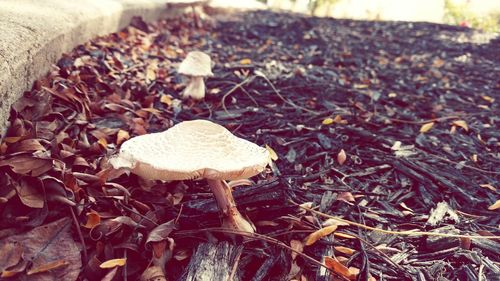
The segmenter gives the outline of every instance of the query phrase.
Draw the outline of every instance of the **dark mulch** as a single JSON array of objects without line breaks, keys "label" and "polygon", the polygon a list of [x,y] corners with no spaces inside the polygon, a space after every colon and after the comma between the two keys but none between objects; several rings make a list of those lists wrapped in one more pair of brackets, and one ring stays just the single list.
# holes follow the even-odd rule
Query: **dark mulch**
[{"label": "dark mulch", "polygon": [[[304,239],[329,219],[321,215],[300,209],[296,204],[305,204],[320,212],[381,229],[401,231],[414,230],[469,235],[498,235],[498,215],[499,159],[500,39],[466,28],[425,23],[373,22],[311,18],[296,15],[257,12],[244,14],[217,15],[202,28],[194,28],[190,17],[147,25],[137,19],[124,31],[94,40],[79,47],[61,59],[48,76],[42,79],[13,106],[9,131],[1,146],[0,163],[0,237],[10,236],[74,214],[71,230],[76,243],[84,242],[81,279],[99,279],[106,273],[117,280],[136,279],[150,263],[153,249],[159,253],[173,253],[166,269],[169,280],[176,280],[186,267],[192,250],[208,236],[204,229],[220,226],[217,210],[204,181],[160,183],[145,182],[133,175],[116,174],[108,169],[107,160],[128,137],[164,130],[183,120],[209,119],[225,126],[237,135],[274,150],[278,158],[265,174],[255,177],[253,187],[236,187],[235,195],[239,208],[257,227],[257,232],[276,239],[322,263],[324,256],[334,257],[364,280],[429,280],[494,280],[500,273],[498,254],[500,247],[499,240],[397,235],[340,225],[334,235],[328,235],[310,246],[303,246]],[[261,238],[247,244],[237,267],[243,280],[330,280],[319,266],[301,256],[292,258],[291,252],[274,242]],[[208,97],[202,102],[178,100],[184,84],[174,68],[190,50],[201,50],[210,54],[215,62],[214,77],[207,80]],[[99,269],[100,261],[127,257],[127,264],[119,270]],[[164,238],[164,243],[144,244],[153,229]],[[172,220],[178,223],[175,230],[159,232],[156,226]],[[338,281],[350,274],[335,266]],[[40,277],[64,270],[64,266],[58,266],[52,271],[42,271]],[[214,233],[215,238],[225,239],[220,233]],[[32,266],[29,260],[21,271]],[[45,263],[55,260],[46,256]]]}]

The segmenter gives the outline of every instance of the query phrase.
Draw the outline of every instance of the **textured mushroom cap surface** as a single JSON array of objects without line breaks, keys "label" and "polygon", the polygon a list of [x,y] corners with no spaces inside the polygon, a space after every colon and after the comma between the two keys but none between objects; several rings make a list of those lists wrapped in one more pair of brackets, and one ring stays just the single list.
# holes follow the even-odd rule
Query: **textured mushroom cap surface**
[{"label": "textured mushroom cap surface", "polygon": [[132,138],[123,143],[118,156],[109,160],[114,168],[126,168],[145,179],[168,180],[180,180],[200,178],[230,180],[248,178],[262,172],[270,161],[270,154],[266,149],[246,140],[235,136],[228,130],[222,126],[206,120],[195,120],[182,122],[161,133],[153,133]]},{"label": "textured mushroom cap surface", "polygon": [[209,76],[213,76],[211,68],[211,60],[210,56],[202,52],[198,51],[193,51],[188,53],[185,59],[180,64],[178,69],[178,73],[183,74],[189,76],[203,76],[201,77]]}]

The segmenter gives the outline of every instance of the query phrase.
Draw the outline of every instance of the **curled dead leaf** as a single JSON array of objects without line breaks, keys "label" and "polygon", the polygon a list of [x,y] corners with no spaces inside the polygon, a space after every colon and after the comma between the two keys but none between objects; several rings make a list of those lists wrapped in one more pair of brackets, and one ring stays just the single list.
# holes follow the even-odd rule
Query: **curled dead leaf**
[{"label": "curled dead leaf", "polygon": [[101,222],[101,218],[99,214],[97,212],[93,211],[87,213],[87,221],[85,225],[82,226],[89,229],[91,229],[97,225]]}]

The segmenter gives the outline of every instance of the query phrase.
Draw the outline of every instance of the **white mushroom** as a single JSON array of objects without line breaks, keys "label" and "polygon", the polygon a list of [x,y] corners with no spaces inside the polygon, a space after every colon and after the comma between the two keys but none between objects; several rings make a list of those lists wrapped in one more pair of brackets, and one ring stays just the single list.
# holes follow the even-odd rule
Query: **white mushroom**
[{"label": "white mushroom", "polygon": [[214,76],[211,69],[211,58],[206,54],[202,52],[198,51],[193,51],[188,53],[185,59],[181,63],[178,69],[178,73],[188,76],[190,80],[187,85],[182,94],[182,98],[187,98],[191,97],[196,100],[200,100],[204,98],[205,94],[205,90],[204,77]]},{"label": "white mushroom", "polygon": [[231,190],[225,181],[248,178],[262,172],[270,161],[270,154],[266,149],[246,140],[235,136],[228,130],[222,126],[206,120],[195,120],[182,122],[163,132],[144,135],[132,138],[123,143],[118,155],[109,161],[115,169],[125,168],[141,177],[152,180],[184,180],[200,178],[206,179],[213,193],[223,219],[223,227],[248,232],[254,232],[253,228],[250,223],[243,218],[237,209]]}]

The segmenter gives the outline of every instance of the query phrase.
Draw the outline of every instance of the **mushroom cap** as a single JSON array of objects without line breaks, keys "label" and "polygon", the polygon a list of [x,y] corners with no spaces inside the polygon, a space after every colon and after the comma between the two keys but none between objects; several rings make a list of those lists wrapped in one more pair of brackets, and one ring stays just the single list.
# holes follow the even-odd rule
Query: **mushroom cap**
[{"label": "mushroom cap", "polygon": [[109,160],[115,169],[125,168],[144,178],[154,180],[182,180],[199,178],[229,180],[249,178],[263,171],[270,161],[270,154],[266,149],[246,140],[235,136],[228,130],[222,126],[206,120],[193,120],[180,123],[163,132],[144,135],[132,138],[122,144],[119,155]]},{"label": "mushroom cap", "polygon": [[178,69],[178,73],[189,76],[198,76],[200,77],[213,76],[211,68],[211,60],[210,56],[202,52],[198,51],[193,51],[188,53],[185,59],[180,64]]}]

